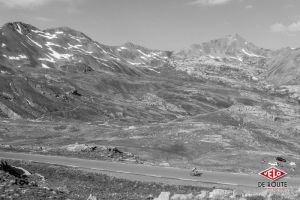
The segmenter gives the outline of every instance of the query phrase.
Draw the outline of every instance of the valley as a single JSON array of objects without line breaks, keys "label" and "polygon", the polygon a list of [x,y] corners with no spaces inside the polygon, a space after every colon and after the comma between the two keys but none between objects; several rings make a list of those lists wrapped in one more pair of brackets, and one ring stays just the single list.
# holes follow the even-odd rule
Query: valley
[{"label": "valley", "polygon": [[[82,33],[65,27],[44,30],[19,22],[5,24],[0,30],[0,110],[0,151],[16,151],[94,159],[109,160],[141,164],[189,168],[197,167],[204,170],[255,174],[277,162],[274,158],[281,156],[287,159],[287,163],[279,163],[284,170],[292,176],[299,176],[300,154],[300,107],[298,49],[285,49],[273,51],[257,47],[238,35],[227,36],[199,45],[193,45],[186,50],[178,52],[153,50],[130,43],[119,46],[109,46],[98,43]],[[114,158],[106,149],[117,147],[129,157],[118,156]],[[96,146],[99,151],[86,151],[85,145]]]}]

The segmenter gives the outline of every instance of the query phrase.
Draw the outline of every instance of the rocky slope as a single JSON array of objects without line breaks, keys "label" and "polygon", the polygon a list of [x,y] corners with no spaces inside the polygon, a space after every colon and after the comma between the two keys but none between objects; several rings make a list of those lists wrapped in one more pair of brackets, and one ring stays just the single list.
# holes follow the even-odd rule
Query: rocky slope
[{"label": "rocky slope", "polygon": [[178,70],[185,71],[189,74],[220,81],[234,84],[239,88],[243,86],[250,88],[257,87],[254,85],[249,85],[249,80],[255,81],[263,84],[265,88],[271,89],[278,93],[283,94],[299,101],[300,97],[299,76],[299,71],[300,69],[298,59],[300,55],[299,49],[285,48],[272,51],[268,49],[264,49],[257,46],[241,37],[241,36],[237,34],[235,35],[231,35],[200,44],[194,44],[186,49],[173,54],[174,64]]},{"label": "rocky slope", "polygon": [[297,100],[299,91],[298,76],[299,69],[297,60],[300,53],[298,49],[286,49],[275,51],[260,48],[238,35],[228,36],[197,45],[192,45],[189,49],[175,53],[166,51],[154,50],[130,43],[119,46],[109,46],[98,43],[82,33],[66,27],[41,30],[33,26],[19,22],[5,24],[0,30],[0,116],[13,119],[37,119],[60,120],[75,119],[84,121],[97,120],[104,121],[115,120],[127,122],[164,122],[175,119],[188,117],[198,114],[204,114],[229,107],[245,98],[241,95],[251,91],[257,94],[284,95]]},{"label": "rocky slope", "polygon": [[257,47],[253,43],[249,42],[237,34],[233,35],[229,35],[223,38],[216,39],[211,41],[200,44],[195,44],[191,45],[188,49],[178,52],[177,56],[186,57],[192,57],[207,56],[214,59],[232,61],[245,62],[251,60],[264,60],[269,57],[270,50],[265,49]]}]

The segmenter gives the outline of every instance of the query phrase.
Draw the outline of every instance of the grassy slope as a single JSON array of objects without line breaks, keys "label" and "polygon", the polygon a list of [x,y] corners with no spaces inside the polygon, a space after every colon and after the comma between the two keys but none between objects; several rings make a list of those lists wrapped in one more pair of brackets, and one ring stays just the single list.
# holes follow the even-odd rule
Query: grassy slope
[{"label": "grassy slope", "polygon": [[123,151],[131,152],[146,161],[158,164],[162,162],[168,162],[171,166],[188,167],[199,166],[204,169],[211,170],[256,173],[264,168],[268,167],[268,162],[274,162],[275,156],[283,156],[289,161],[281,167],[290,174],[299,175],[299,168],[296,166],[290,166],[289,162],[295,162],[298,166],[299,162],[299,149],[297,142],[297,131],[290,129],[290,124],[280,123],[281,127],[269,120],[258,119],[254,116],[233,115],[230,111],[225,110],[205,115],[200,115],[196,117],[185,120],[145,125],[140,125],[102,124],[101,122],[83,123],[49,122],[35,122],[13,121],[6,123],[0,122],[2,128],[0,137],[3,139],[2,143],[11,144],[15,146],[24,146],[23,150],[41,151],[37,148],[41,146],[49,149],[47,153],[71,156],[95,158],[103,159],[94,153],[84,152],[68,152],[64,150],[56,150],[61,146],[78,142],[80,143],[117,146]]}]

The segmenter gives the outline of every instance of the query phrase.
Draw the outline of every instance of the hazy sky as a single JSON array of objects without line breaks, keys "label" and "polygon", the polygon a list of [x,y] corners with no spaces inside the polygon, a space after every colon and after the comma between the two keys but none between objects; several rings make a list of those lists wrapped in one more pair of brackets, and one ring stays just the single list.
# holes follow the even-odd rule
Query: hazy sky
[{"label": "hazy sky", "polygon": [[188,46],[193,43],[199,43],[227,35],[238,33],[250,41],[261,47],[274,49],[288,46],[293,47],[300,47],[300,0],[0,0],[0,24],[12,21],[22,21],[33,25],[42,29],[52,27],[67,26],[81,31],[101,43],[112,45],[119,45],[128,41],[136,43],[147,47],[168,50],[177,50]]}]

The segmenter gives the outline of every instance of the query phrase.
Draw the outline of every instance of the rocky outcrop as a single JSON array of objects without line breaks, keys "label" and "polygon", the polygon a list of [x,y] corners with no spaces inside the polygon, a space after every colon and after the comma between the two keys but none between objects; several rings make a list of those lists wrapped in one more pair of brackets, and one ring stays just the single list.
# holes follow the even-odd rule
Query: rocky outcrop
[{"label": "rocky outcrop", "polygon": [[158,196],[160,197],[154,198],[154,200],[169,200],[170,196],[170,192],[160,192],[162,193]]},{"label": "rocky outcrop", "polygon": [[[0,167],[0,199],[33,199],[31,200],[38,199],[67,199],[66,193],[47,187],[49,186],[46,180],[42,175],[35,173],[29,174],[25,176],[21,176],[19,172],[22,171],[28,171],[20,167],[13,166],[6,163],[4,167]],[[7,167],[11,168],[15,168],[19,170],[18,173],[15,169],[12,173],[11,169],[8,170]]]},{"label": "rocky outcrop", "polygon": [[87,200],[97,200],[97,197],[92,195],[91,193]]},{"label": "rocky outcrop", "polygon": [[7,115],[8,118],[13,119],[21,119],[22,117],[16,113],[14,111],[4,104],[0,102],[0,110],[6,115]]}]

